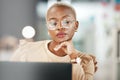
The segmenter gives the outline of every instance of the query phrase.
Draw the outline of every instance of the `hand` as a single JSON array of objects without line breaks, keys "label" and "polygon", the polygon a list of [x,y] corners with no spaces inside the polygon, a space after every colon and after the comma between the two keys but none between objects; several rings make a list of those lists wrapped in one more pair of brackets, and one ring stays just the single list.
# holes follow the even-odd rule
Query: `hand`
[{"label": "hand", "polygon": [[61,43],[54,48],[55,51],[58,51],[59,49],[63,49],[65,53],[67,53],[69,55],[73,54],[71,53],[76,53],[76,51],[73,45],[71,39],[70,41],[66,41]]},{"label": "hand", "polygon": [[95,72],[96,72],[98,68],[97,63],[96,57],[92,55],[89,55],[92,57],[94,64],[95,68]]}]

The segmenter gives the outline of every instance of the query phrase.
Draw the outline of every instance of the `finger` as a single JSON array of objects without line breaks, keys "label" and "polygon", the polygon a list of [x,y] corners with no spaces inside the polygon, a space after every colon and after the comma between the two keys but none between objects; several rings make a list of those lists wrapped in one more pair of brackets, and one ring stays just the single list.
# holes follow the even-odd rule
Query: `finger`
[{"label": "finger", "polygon": [[66,46],[67,45],[66,42],[64,42],[60,44],[55,47],[54,50],[57,51],[63,46]]},{"label": "finger", "polygon": [[72,54],[70,53],[74,52],[74,48],[73,48],[72,44],[68,44],[68,41],[65,46],[62,47],[62,49],[68,54]]},{"label": "finger", "polygon": [[58,51],[60,48],[60,46],[58,45],[53,49],[56,51]]},{"label": "finger", "polygon": [[62,48],[63,52],[64,50],[66,54],[67,53],[67,49],[66,48]]}]

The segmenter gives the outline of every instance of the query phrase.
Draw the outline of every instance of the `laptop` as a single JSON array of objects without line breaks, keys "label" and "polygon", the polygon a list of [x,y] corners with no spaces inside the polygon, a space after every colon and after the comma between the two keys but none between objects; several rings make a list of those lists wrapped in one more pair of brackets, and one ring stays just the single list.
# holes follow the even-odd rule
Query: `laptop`
[{"label": "laptop", "polygon": [[68,63],[55,63],[39,62],[0,62],[0,80],[72,80],[72,64]]}]

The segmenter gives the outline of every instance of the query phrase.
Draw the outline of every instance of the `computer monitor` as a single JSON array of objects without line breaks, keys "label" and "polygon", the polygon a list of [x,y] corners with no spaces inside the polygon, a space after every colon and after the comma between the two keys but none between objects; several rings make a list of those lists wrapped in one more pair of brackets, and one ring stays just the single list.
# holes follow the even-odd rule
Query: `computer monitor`
[{"label": "computer monitor", "polygon": [[72,80],[72,65],[69,63],[50,63],[44,62],[46,63],[42,62],[0,62],[0,80]]}]

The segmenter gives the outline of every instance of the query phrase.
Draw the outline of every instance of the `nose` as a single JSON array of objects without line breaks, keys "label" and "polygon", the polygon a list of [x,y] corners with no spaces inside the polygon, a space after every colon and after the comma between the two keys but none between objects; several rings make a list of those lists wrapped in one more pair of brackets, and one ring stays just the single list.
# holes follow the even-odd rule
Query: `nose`
[{"label": "nose", "polygon": [[59,30],[63,29],[61,22],[59,22],[57,26],[58,31]]}]

